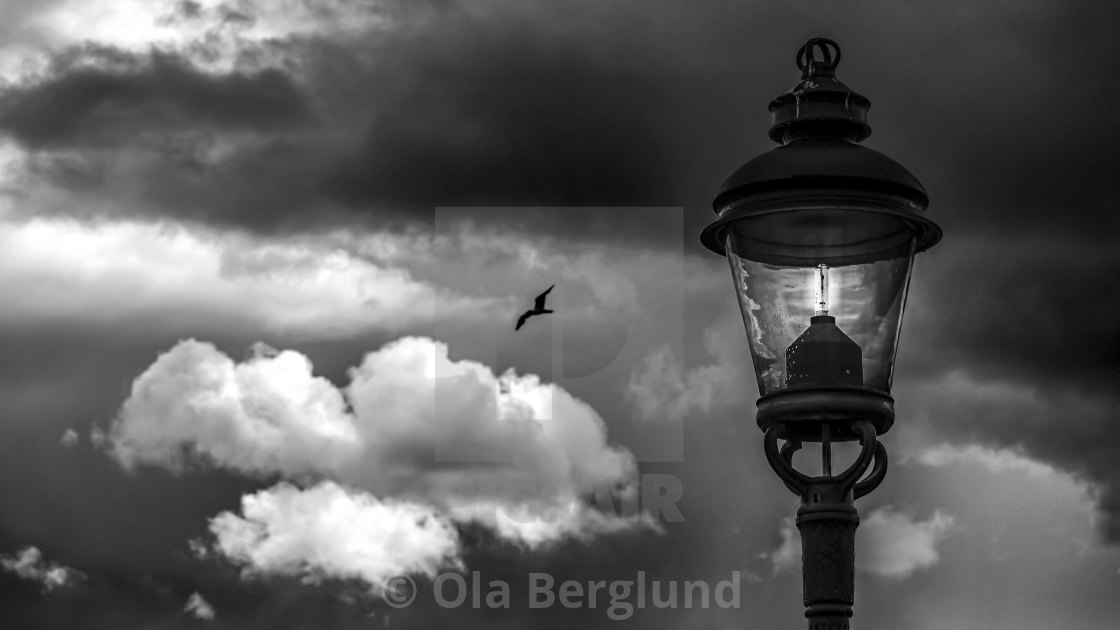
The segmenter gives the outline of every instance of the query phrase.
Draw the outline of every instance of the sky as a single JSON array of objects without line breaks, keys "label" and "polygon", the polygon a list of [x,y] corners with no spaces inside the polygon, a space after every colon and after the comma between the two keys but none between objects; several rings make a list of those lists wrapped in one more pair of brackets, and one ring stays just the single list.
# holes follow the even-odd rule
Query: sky
[{"label": "sky", "polygon": [[[1120,53],[1114,2],[753,2],[413,0],[5,0],[0,6],[0,620],[2,628],[530,628],[803,628],[799,541],[792,519],[798,503],[766,465],[754,414],[757,386],[726,262],[698,244],[719,184],[741,163],[769,149],[767,103],[797,83],[794,53],[810,37],[831,37],[844,49],[837,77],[871,100],[869,146],[894,158],[923,181],[945,240],[916,260],[893,383],[897,422],[883,438],[892,462],[882,487],[858,501],[855,626],[864,630],[1114,628],[1120,562],[1120,327],[1108,313],[1120,311],[1118,190],[1110,169],[1120,161],[1120,93],[1107,68]],[[518,315],[549,285],[552,313],[512,332]],[[637,589],[679,587],[674,608],[635,605]],[[572,598],[534,607],[533,594],[569,582]],[[710,601],[685,603],[687,584],[709,586]]]}]

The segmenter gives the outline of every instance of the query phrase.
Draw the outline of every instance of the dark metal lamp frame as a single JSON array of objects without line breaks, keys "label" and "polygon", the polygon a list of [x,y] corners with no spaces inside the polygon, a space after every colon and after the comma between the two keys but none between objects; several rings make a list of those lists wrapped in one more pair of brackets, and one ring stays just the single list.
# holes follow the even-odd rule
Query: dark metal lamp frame
[{"label": "dark metal lamp frame", "polygon": [[[859,207],[861,211],[891,215],[907,228],[917,253],[939,242],[942,229],[921,214],[929,201],[919,181],[893,159],[857,144],[871,133],[865,118],[870,102],[834,78],[835,68],[840,58],[840,48],[830,40],[814,37],[797,52],[797,63],[803,77],[793,90],[774,99],[769,107],[774,121],[769,136],[782,145],[741,165],[726,181],[712,203],[720,217],[701,233],[701,242],[712,251],[724,255],[725,237],[738,221],[809,208]],[[757,402],[757,422],[764,433],[765,458],[787,488],[802,499],[795,521],[802,537],[804,600],[810,630],[848,630],[854,600],[854,535],[860,520],[853,502],[879,487],[887,471],[887,451],[878,440],[894,423],[894,401],[887,392],[864,386],[806,387],[791,386],[766,394]],[[792,458],[805,442],[821,443],[822,476],[809,476],[795,469]],[[858,441],[860,453],[846,470],[832,474],[832,443]],[[777,253],[774,264],[802,266],[796,258]],[[865,262],[885,254],[869,251],[849,263]]]}]

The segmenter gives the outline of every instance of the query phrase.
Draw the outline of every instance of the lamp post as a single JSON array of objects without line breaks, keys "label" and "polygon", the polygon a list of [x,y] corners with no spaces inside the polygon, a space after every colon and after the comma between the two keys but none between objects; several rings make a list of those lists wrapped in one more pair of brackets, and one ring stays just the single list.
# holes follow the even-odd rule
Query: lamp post
[{"label": "lamp post", "polygon": [[[757,400],[757,423],[763,429],[765,457],[785,485],[802,499],[796,522],[802,536],[804,600],[810,630],[846,630],[854,601],[854,536],[859,520],[854,501],[874,490],[885,477],[888,456],[878,438],[894,424],[894,405],[890,390],[898,335],[914,256],[940,241],[941,229],[922,215],[929,201],[919,181],[893,159],[858,144],[871,133],[865,117],[870,103],[834,77],[841,51],[833,41],[814,37],[797,52],[797,64],[803,75],[793,90],[772,100],[770,138],[781,145],[743,164],[724,183],[712,204],[720,217],[701,232],[705,247],[728,258],[746,329],[761,397]],[[794,468],[793,456],[806,442],[820,443],[822,475],[812,477]],[[832,472],[832,445],[837,442],[859,442],[859,455],[843,472]]]}]

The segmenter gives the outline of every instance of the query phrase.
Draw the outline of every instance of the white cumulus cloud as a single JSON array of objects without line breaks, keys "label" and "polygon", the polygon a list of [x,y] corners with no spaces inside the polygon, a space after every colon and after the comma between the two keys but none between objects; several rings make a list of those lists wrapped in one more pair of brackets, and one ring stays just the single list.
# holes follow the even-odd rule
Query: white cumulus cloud
[{"label": "white cumulus cloud", "polygon": [[347,243],[330,235],[315,237],[270,237],[228,233],[169,223],[116,222],[95,224],[69,219],[34,219],[27,221],[2,221],[0,233],[0,281],[8,290],[9,298],[0,305],[0,322],[147,320],[157,322],[189,322],[192,326],[245,325],[302,338],[338,338],[373,330],[395,330],[437,318],[486,317],[497,302],[460,296],[417,279],[406,269],[379,263],[349,250]]},{"label": "white cumulus cloud", "polygon": [[943,443],[920,450],[913,458],[923,465],[934,467],[975,464],[983,467],[994,473],[1009,471],[1019,471],[1031,477],[1045,477],[1063,474],[1050,465],[1034,460],[1011,449],[992,449],[976,444],[956,445]]},{"label": "white cumulus cloud", "polygon": [[76,448],[80,443],[80,435],[72,428],[68,428],[61,437],[59,442],[61,446],[70,449]]},{"label": "white cumulus cloud", "polygon": [[115,458],[128,469],[142,462],[178,470],[191,461],[201,458],[242,472],[267,474],[276,472],[291,475],[331,471],[339,461],[354,458],[359,448],[357,431],[347,411],[343,394],[324,378],[312,376],[310,362],[298,352],[283,352],[270,356],[262,347],[254,358],[239,365],[211,344],[191,340],[182,342],[163,355],[133,383],[132,390],[107,438]]},{"label": "white cumulus cloud", "polygon": [[938,510],[927,520],[919,521],[908,515],[886,507],[874,511],[863,519],[859,529],[864,531],[862,539],[858,539],[857,567],[866,572],[892,578],[904,578],[917,571],[927,569],[938,563],[940,558],[936,545],[957,527],[955,518]]},{"label": "white cumulus cloud", "polygon": [[37,547],[29,546],[13,554],[0,554],[0,566],[6,571],[13,573],[23,579],[40,583],[44,590],[48,592],[71,584],[82,577],[82,573],[58,563],[44,560],[42,553]]},{"label": "white cumulus cloud", "polygon": [[[954,517],[937,510],[924,522],[887,506],[875,510],[862,517],[856,533],[856,570],[889,578],[901,579],[934,566],[940,559],[937,545],[957,526]],[[802,557],[801,537],[792,518],[783,519],[779,532],[782,541],[778,548],[768,554],[776,572],[799,568]]]},{"label": "white cumulus cloud", "polygon": [[[613,514],[589,507],[585,499],[604,488],[624,491],[636,482],[636,465],[630,452],[608,444],[605,424],[596,411],[558,386],[511,372],[499,376],[480,363],[450,360],[444,343],[408,336],[367,354],[343,389],[313,374],[311,362],[300,353],[259,347],[253,356],[239,364],[209,343],[184,340],[158,358],[135,382],[116,419],[99,442],[126,469],[150,464],[176,471],[199,465],[213,465],[257,477],[280,475],[299,486],[284,483],[244,498],[240,514],[225,512],[211,521],[216,550],[254,572],[319,574],[368,580],[403,570],[427,573],[458,558],[458,542],[448,522],[474,522],[488,527],[502,538],[532,547],[565,538],[587,538],[601,533],[656,526],[646,514]],[[396,537],[381,534],[379,528],[390,527]]]},{"label": "white cumulus cloud", "polygon": [[715,362],[686,367],[680,357],[668,348],[663,348],[645,357],[631,376],[626,393],[639,418],[645,421],[683,420],[697,413],[708,413],[715,405],[737,405],[746,401],[749,381],[754,377],[744,370],[751,362],[740,349],[746,346],[731,339],[738,327],[720,324],[705,331],[704,346]]},{"label": "white cumulus cloud", "polygon": [[246,63],[244,57],[263,57],[271,65],[294,61],[295,57],[282,54],[285,47],[274,45],[287,38],[313,36],[353,37],[389,22],[378,0],[352,0],[341,4],[314,0],[194,0],[191,11],[174,11],[188,3],[141,0],[112,0],[108,2],[85,0],[58,0],[49,3],[39,12],[23,15],[10,11],[4,16],[15,22],[11,37],[0,46],[0,78],[12,80],[39,71],[49,63],[49,53],[56,49],[86,44],[108,45],[132,52],[143,53],[153,48],[179,52],[209,71],[227,71]]},{"label": "white cumulus cloud", "polygon": [[199,619],[206,621],[214,620],[216,612],[212,605],[198,592],[194,592],[189,597],[182,611],[190,614]]},{"label": "white cumulus cloud", "polygon": [[345,488],[331,481],[324,482],[303,490],[285,482],[242,498],[241,514],[223,512],[211,520],[210,528],[216,539],[215,548],[229,558],[245,566],[247,573],[301,576],[312,583],[323,577],[359,579],[376,587],[392,575],[421,574],[433,577],[441,569],[459,566],[460,543],[457,532],[450,520],[430,506],[402,501],[379,499],[365,492]]}]

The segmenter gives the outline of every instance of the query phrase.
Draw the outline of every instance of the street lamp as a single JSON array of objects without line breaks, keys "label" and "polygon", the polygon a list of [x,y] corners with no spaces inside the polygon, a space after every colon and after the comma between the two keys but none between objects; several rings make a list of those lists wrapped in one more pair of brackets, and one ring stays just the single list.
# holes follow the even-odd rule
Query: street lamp
[{"label": "street lamp", "polygon": [[[795,87],[772,101],[770,138],[781,145],[743,164],[724,183],[712,204],[720,217],[701,232],[705,247],[728,258],[747,333],[758,385],[757,423],[764,432],[765,457],[786,486],[802,499],[796,518],[803,542],[804,601],[810,630],[846,630],[854,601],[854,536],[859,520],[853,501],[875,489],[885,477],[887,453],[877,438],[894,424],[894,406],[890,388],[901,320],[914,255],[938,243],[942,230],[921,214],[929,201],[919,181],[896,161],[858,144],[871,133],[865,117],[870,103],[834,77],[841,50],[831,39],[813,38],[797,52],[797,64],[803,75]],[[821,476],[809,476],[795,469],[792,458],[805,442],[821,443]],[[832,473],[832,446],[834,442],[859,442],[859,454],[846,471]]]}]

